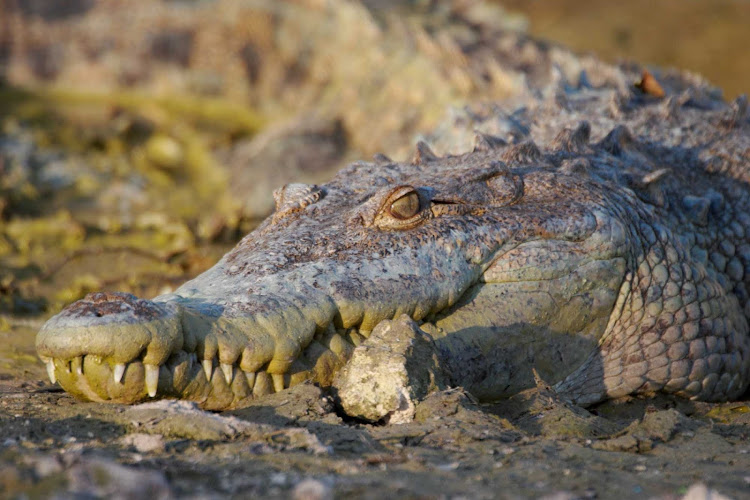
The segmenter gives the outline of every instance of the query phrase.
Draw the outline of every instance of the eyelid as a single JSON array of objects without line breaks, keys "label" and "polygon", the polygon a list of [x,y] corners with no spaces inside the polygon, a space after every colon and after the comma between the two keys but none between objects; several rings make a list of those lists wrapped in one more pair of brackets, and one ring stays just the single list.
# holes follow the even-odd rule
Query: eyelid
[{"label": "eyelid", "polygon": [[413,192],[419,195],[418,191],[413,187],[408,185],[404,185],[398,187],[392,191],[390,195],[386,199],[386,201],[383,206],[384,208],[389,206],[394,202],[403,197]]}]

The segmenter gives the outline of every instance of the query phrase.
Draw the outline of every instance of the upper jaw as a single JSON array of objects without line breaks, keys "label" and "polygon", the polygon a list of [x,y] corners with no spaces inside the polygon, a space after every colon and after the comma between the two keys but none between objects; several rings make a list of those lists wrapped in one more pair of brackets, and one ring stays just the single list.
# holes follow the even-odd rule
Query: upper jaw
[{"label": "upper jaw", "polygon": [[120,293],[93,293],[72,304],[45,323],[37,335],[36,342],[37,351],[41,357],[69,359],[89,354],[112,358],[115,363],[128,362],[136,358],[142,358],[143,362],[156,365],[164,363],[170,354],[181,349],[183,338],[181,328],[182,308],[176,304],[155,302],[138,298],[130,294]]},{"label": "upper jaw", "polygon": [[[296,362],[310,347],[331,349],[350,331],[365,337],[382,319],[390,319],[405,313],[418,321],[455,303],[469,286],[480,278],[481,267],[475,258],[488,253],[485,243],[474,245],[482,251],[468,253],[465,242],[455,246],[447,233],[434,240],[424,239],[410,247],[375,245],[353,256],[342,254],[311,260],[296,259],[272,273],[232,273],[230,267],[245,264],[248,270],[273,267],[264,252],[249,252],[242,261],[225,259],[212,269],[170,294],[146,301],[127,294],[92,294],[68,307],[45,324],[37,336],[37,352],[66,389],[88,399],[133,402],[160,391],[185,389],[176,381],[199,380],[203,388],[196,397],[204,397],[206,387],[217,387],[226,375],[228,385],[240,371],[251,374],[282,377],[294,371]],[[321,371],[326,378],[335,363],[313,363],[312,372]],[[90,375],[76,377],[68,368],[80,365],[82,374],[91,365]],[[171,382],[163,380],[168,366],[181,367],[170,372]],[[213,375],[224,372],[218,381]],[[189,375],[177,376],[181,369]]]}]

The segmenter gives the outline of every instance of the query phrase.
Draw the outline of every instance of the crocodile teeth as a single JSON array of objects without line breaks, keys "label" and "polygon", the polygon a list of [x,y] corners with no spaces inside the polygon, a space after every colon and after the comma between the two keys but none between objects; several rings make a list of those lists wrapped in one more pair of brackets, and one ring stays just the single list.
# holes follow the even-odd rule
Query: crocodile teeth
[{"label": "crocodile teeth", "polygon": [[274,388],[275,392],[280,392],[284,390],[284,374],[271,374]]},{"label": "crocodile teeth", "polygon": [[117,363],[116,365],[115,363],[113,375],[115,383],[121,383],[125,370],[125,364],[123,363]]},{"label": "crocodile teeth", "polygon": [[252,391],[254,386],[256,377],[256,373],[254,372],[244,372],[247,380],[248,385]]},{"label": "crocodile teeth", "polygon": [[45,364],[46,364],[46,367],[47,373],[52,384],[56,384],[55,368],[54,364],[52,360],[47,360]]},{"label": "crocodile teeth", "polygon": [[257,397],[260,396],[268,395],[273,393],[271,378],[267,372],[257,372],[255,382],[253,389],[253,395]]},{"label": "crocodile teeth", "polygon": [[145,364],[144,362],[145,374],[145,381],[148,394],[150,397],[154,397],[156,395],[157,391],[159,375],[159,365]]},{"label": "crocodile teeth", "polygon": [[213,370],[213,360],[211,359],[205,359],[202,361],[202,365],[206,376],[207,381],[211,381],[212,374]]},{"label": "crocodile teeth", "polygon": [[233,366],[230,364],[224,363],[220,363],[221,370],[223,371],[224,377],[227,383],[227,385],[230,385],[232,381],[233,375]]},{"label": "crocodile teeth", "polygon": [[80,356],[78,356],[73,359],[73,362],[76,368],[76,373],[79,375],[83,375],[83,358]]}]

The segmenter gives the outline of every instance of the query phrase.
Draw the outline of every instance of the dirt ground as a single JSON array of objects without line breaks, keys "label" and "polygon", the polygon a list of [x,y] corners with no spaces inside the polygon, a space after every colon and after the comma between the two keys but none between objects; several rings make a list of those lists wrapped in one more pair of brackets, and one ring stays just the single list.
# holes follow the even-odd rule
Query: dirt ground
[{"label": "dirt ground", "polygon": [[332,396],[312,385],[302,385],[257,401],[242,409],[218,413],[203,412],[190,403],[159,401],[133,406],[79,402],[49,383],[32,347],[37,324],[13,324],[0,340],[0,483],[0,498],[417,498],[599,498],[680,498],[697,482],[733,499],[750,497],[750,401],[710,404],[667,398],[614,401],[586,410],[565,404],[546,391],[533,390],[495,405],[479,405],[458,389],[434,393],[418,406],[414,423],[387,426],[369,425],[343,418]]}]

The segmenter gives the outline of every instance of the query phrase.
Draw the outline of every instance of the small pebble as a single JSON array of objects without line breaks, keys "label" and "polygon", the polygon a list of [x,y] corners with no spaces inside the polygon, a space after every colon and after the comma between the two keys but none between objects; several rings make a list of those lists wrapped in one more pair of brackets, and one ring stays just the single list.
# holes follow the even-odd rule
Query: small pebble
[{"label": "small pebble", "polygon": [[292,492],[292,498],[295,500],[329,500],[333,498],[332,489],[321,481],[309,478],[302,481],[296,485]]},{"label": "small pebble", "polygon": [[721,494],[715,490],[709,489],[705,484],[698,483],[691,486],[685,495],[681,500],[731,500],[726,496]]},{"label": "small pebble", "polygon": [[135,434],[128,434],[121,439],[121,443],[125,446],[130,446],[141,453],[146,453],[156,451],[161,451],[165,449],[165,445],[163,435],[158,434],[133,433]]}]

